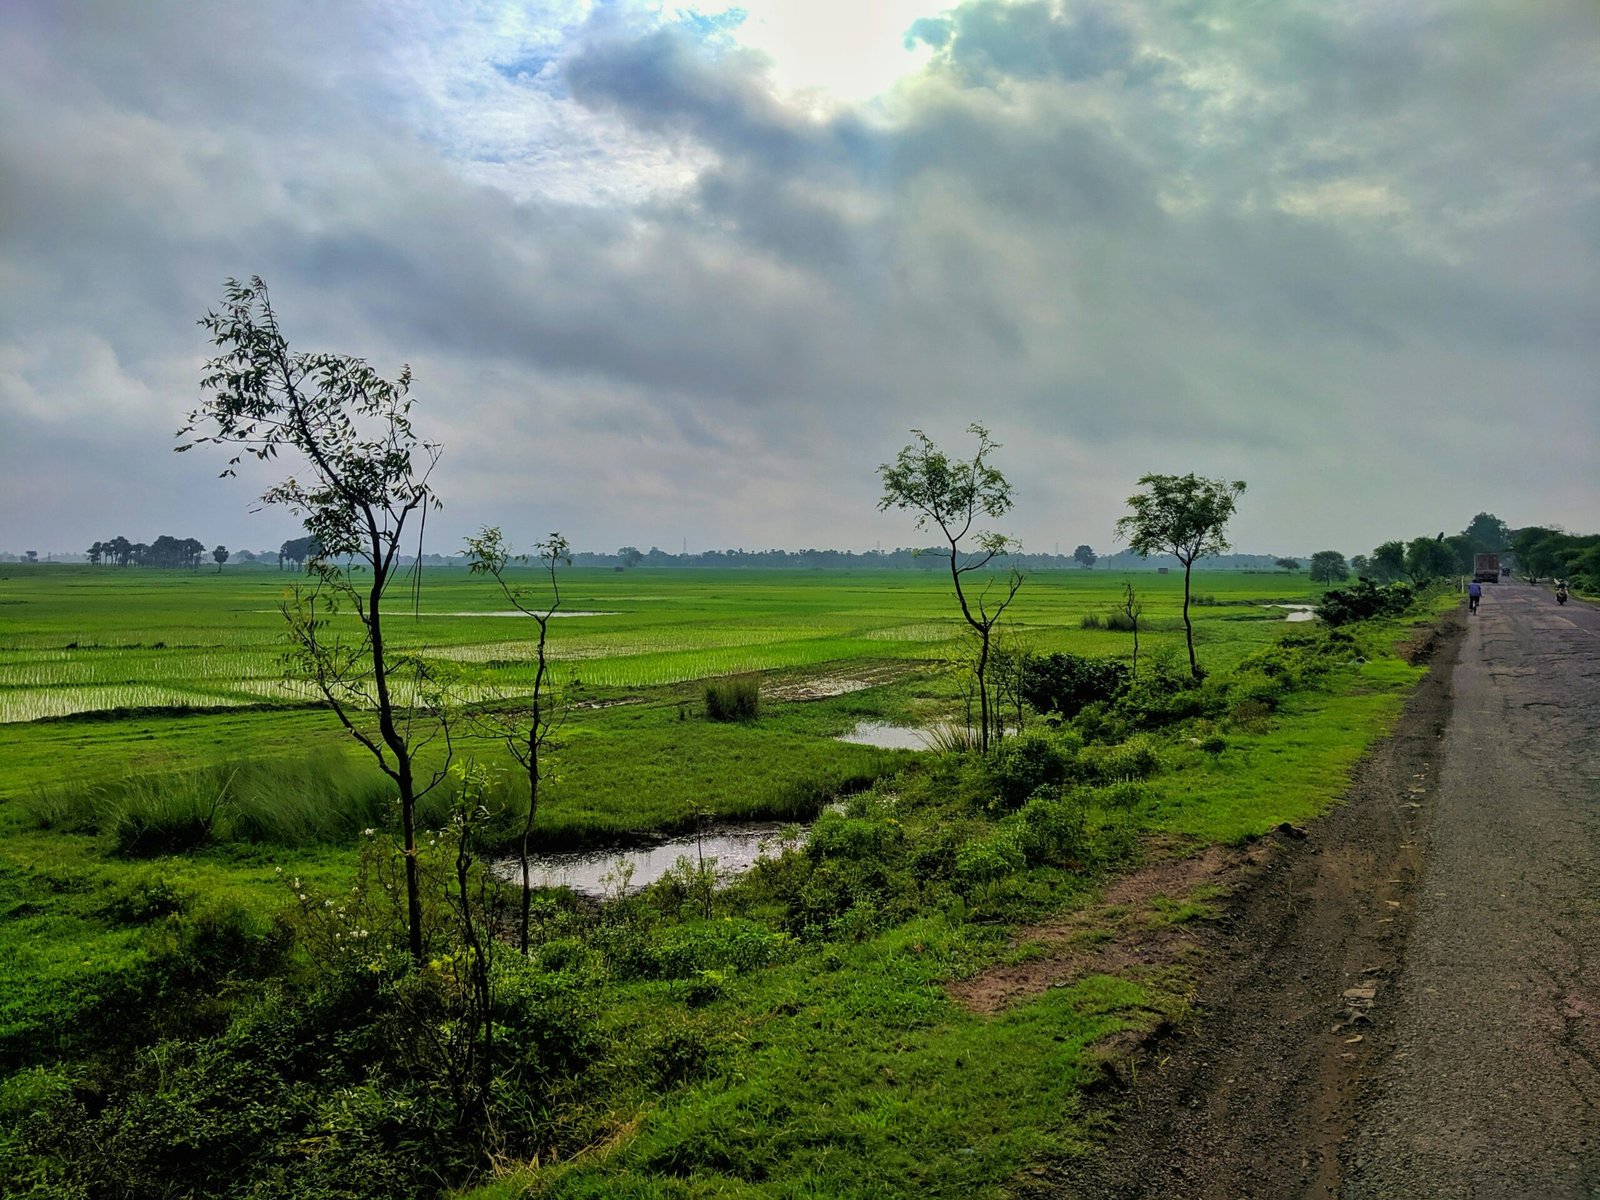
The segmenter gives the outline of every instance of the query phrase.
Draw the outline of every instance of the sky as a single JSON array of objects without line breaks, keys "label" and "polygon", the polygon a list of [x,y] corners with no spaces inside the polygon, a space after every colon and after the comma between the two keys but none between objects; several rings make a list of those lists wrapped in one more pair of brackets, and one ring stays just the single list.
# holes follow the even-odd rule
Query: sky
[{"label": "sky", "polygon": [[880,513],[877,469],[921,428],[952,453],[970,453],[969,422],[989,427],[1016,506],[997,526],[1033,550],[1116,549],[1111,530],[1142,473],[1189,473],[1247,481],[1231,540],[1244,553],[1362,552],[1389,538],[1461,529],[1477,511],[1586,532],[1600,528],[1600,14],[1592,0],[964,0],[748,0],[740,7],[604,2],[8,0],[0,14],[0,550],[71,551],[119,534],[272,548],[300,527],[253,500],[292,465],[220,480],[221,451],[171,452],[211,349],[198,325],[231,277],[263,276],[292,348],[357,354],[390,376],[411,365],[418,429],[444,446],[428,549],[446,554],[487,523],[522,545],[558,529],[578,548],[889,547],[925,542],[902,512]]}]

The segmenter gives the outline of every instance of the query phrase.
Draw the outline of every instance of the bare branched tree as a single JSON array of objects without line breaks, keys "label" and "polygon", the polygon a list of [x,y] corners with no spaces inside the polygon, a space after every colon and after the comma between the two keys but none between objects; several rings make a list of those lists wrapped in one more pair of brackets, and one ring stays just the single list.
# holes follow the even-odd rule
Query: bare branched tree
[{"label": "bare branched tree", "polygon": [[[536,600],[531,589],[516,585],[506,574],[512,562],[527,562],[530,556],[512,554],[499,527],[487,527],[466,543],[472,573],[492,576],[511,605],[536,623],[535,667],[529,713],[525,723],[504,718],[496,729],[528,777],[528,803],[518,847],[522,891],[518,941],[524,955],[529,951],[532,891],[531,862],[535,823],[543,780],[543,753],[547,740],[565,716],[555,687],[547,654],[549,623],[561,606],[558,567],[572,563],[569,543],[561,534],[554,532],[534,546],[532,555],[547,586],[541,586],[542,596]],[[499,713],[484,713],[480,719],[506,716]]]}]

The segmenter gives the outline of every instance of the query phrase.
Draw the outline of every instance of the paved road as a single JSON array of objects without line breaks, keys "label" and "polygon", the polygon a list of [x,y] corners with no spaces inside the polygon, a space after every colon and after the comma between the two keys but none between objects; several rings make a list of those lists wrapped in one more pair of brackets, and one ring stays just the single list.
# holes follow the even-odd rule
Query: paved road
[{"label": "paved road", "polygon": [[1393,1006],[1397,1050],[1373,1083],[1368,1106],[1344,1155],[1343,1200],[1600,1198],[1600,609],[1573,602],[1560,609],[1545,590],[1504,583],[1489,587],[1461,648],[1453,682],[1455,702],[1443,758],[1413,925],[1397,986],[1379,1001]]}]

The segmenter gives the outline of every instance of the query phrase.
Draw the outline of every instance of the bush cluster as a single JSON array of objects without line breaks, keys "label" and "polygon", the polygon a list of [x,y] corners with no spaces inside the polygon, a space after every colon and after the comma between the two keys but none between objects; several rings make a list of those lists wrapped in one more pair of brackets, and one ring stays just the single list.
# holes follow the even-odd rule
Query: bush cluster
[{"label": "bush cluster", "polygon": [[1066,653],[1054,653],[1046,656],[1029,658],[1023,665],[1019,690],[1023,699],[1038,712],[1071,718],[1089,703],[1110,700],[1126,686],[1129,674],[1128,666],[1114,660],[1092,658]]},{"label": "bush cluster", "polygon": [[1408,584],[1398,582],[1382,585],[1364,579],[1348,587],[1328,590],[1318,605],[1317,614],[1326,626],[1335,627],[1379,617],[1401,615],[1410,607],[1414,599],[1414,591]]},{"label": "bush cluster", "polygon": [[758,714],[760,681],[757,675],[742,675],[707,682],[704,692],[706,717],[717,722],[738,722],[755,720]]}]

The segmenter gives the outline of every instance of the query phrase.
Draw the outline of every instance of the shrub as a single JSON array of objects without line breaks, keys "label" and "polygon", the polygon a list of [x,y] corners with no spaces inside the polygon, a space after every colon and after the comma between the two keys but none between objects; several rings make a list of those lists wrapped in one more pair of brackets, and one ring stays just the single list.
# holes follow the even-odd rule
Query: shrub
[{"label": "shrub", "polygon": [[116,889],[100,908],[99,913],[109,921],[124,925],[141,925],[186,910],[193,901],[193,894],[179,889],[163,876],[151,874],[140,877]]},{"label": "shrub", "polygon": [[1269,704],[1258,698],[1248,698],[1237,703],[1230,714],[1230,721],[1239,728],[1252,732],[1260,732],[1264,727],[1266,721],[1273,710]]},{"label": "shrub", "polygon": [[1148,737],[1138,735],[1119,744],[1109,746],[1101,745],[1087,747],[1080,757],[1081,776],[1087,781],[1111,783],[1147,779],[1160,770],[1160,760],[1153,744]]},{"label": "shrub", "polygon": [[1087,704],[1111,699],[1127,685],[1128,667],[1113,660],[1096,659],[1065,653],[1054,654],[1030,659],[1024,664],[1020,687],[1022,698],[1040,713],[1057,713],[1069,719]]},{"label": "shrub", "polygon": [[752,721],[758,716],[760,680],[757,675],[742,675],[709,681],[705,687],[705,706],[708,719],[720,722]]},{"label": "shrub", "polygon": [[519,955],[508,954],[497,957],[494,968],[496,1020],[506,1033],[501,1043],[510,1052],[509,1073],[524,1085],[543,1087],[556,1077],[578,1071],[602,1043],[594,988],[588,979],[576,972],[544,970],[538,963]]},{"label": "shrub", "polygon": [[1023,869],[1026,862],[1020,831],[1014,827],[1002,827],[984,838],[968,842],[957,850],[955,868],[957,877],[967,884],[990,884]]},{"label": "shrub", "polygon": [[181,786],[167,787],[160,781],[154,781],[130,791],[110,821],[110,834],[115,853],[127,857],[146,857],[190,851],[211,842],[223,799],[222,791]]},{"label": "shrub", "polygon": [[687,978],[712,970],[747,972],[776,963],[789,954],[795,944],[791,935],[769,929],[759,923],[742,919],[711,920],[671,927],[658,943],[656,954],[661,978]]},{"label": "shrub", "polygon": [[905,844],[905,833],[900,824],[892,818],[870,817],[850,817],[834,812],[824,812],[813,825],[806,847],[808,855],[815,861],[834,859],[852,861],[868,860],[881,862],[896,856]]},{"label": "shrub", "polygon": [[1060,791],[1040,790],[1006,822],[1014,826],[1018,845],[1027,863],[1034,865],[1084,859],[1087,850],[1086,810],[1080,799]]},{"label": "shrub", "polygon": [[1132,809],[1143,802],[1146,790],[1142,783],[1131,780],[1123,780],[1110,785],[1094,789],[1092,795],[1095,802],[1105,809]]},{"label": "shrub", "polygon": [[995,803],[1002,809],[1009,810],[1019,807],[1040,788],[1060,784],[1066,779],[1075,759],[1077,744],[1071,739],[1043,733],[1027,733],[1004,741],[989,761],[989,775]]},{"label": "shrub", "polygon": [[1318,606],[1317,614],[1325,624],[1334,627],[1382,616],[1396,616],[1405,612],[1413,602],[1414,592],[1409,585],[1402,583],[1379,585],[1364,579],[1347,588],[1327,590]]}]

